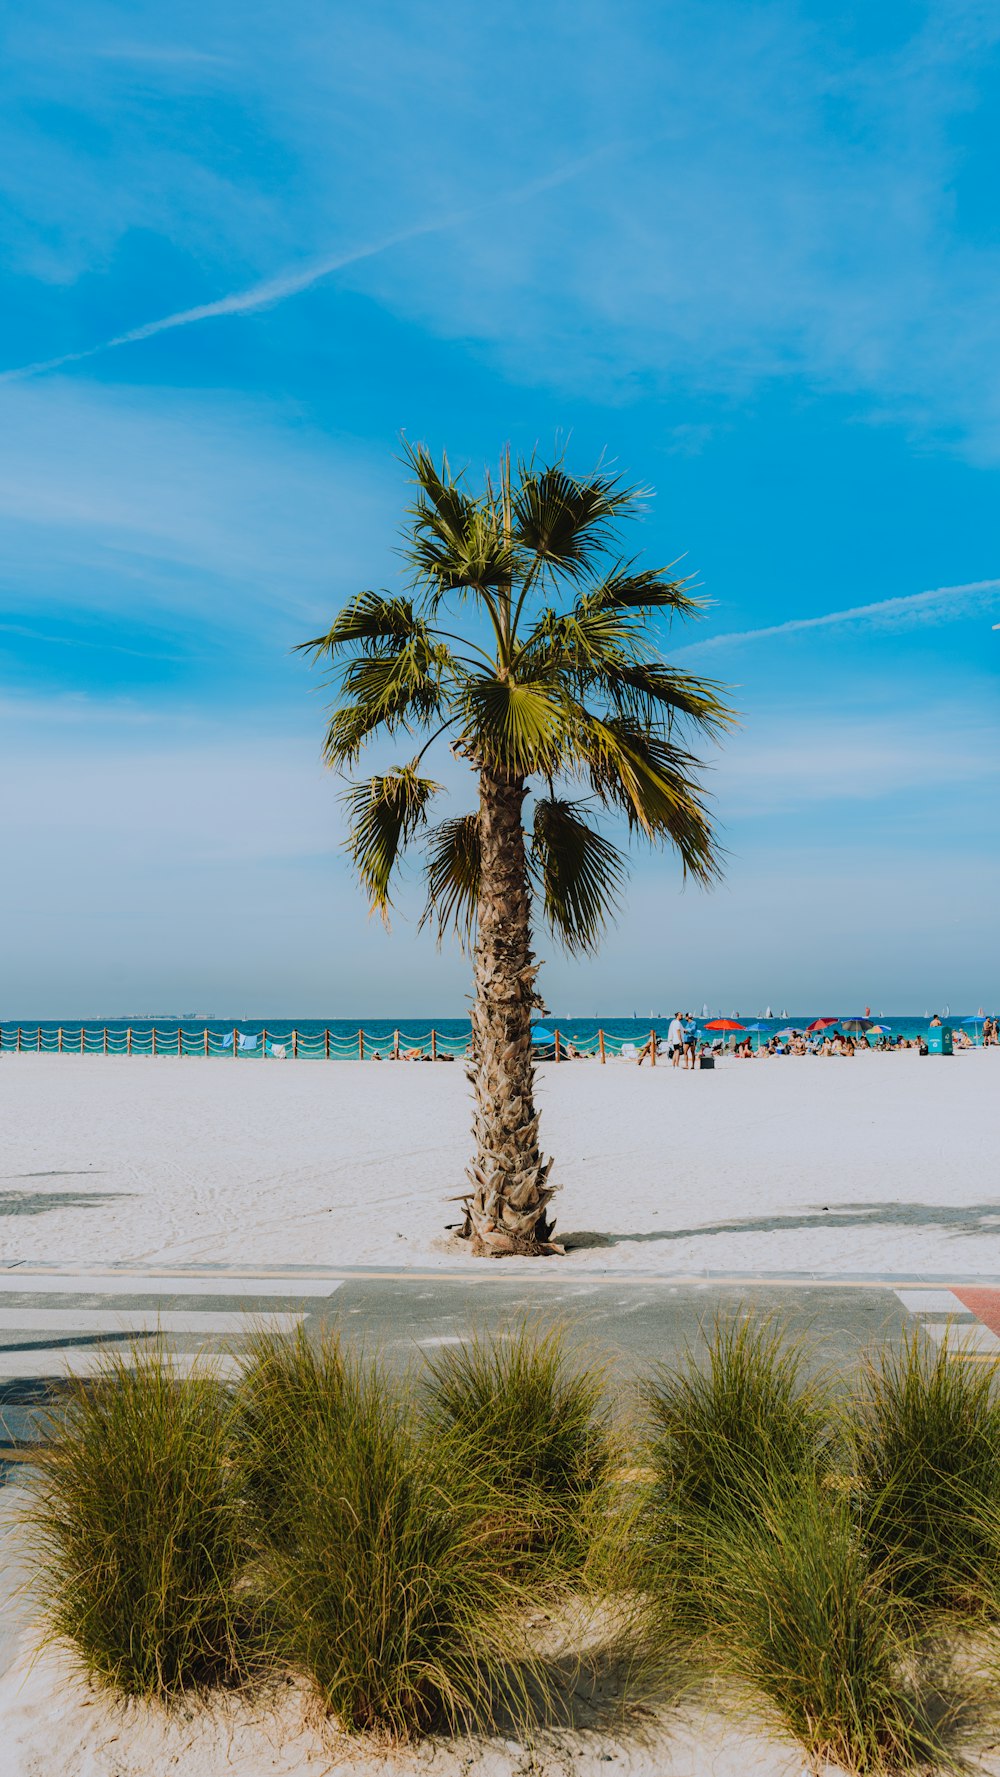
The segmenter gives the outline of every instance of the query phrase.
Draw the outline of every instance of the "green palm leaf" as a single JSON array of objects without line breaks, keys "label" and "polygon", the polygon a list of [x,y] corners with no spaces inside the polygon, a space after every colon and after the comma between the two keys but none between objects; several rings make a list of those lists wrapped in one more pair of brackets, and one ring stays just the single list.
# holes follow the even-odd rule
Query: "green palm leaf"
[{"label": "green palm leaf", "polygon": [[351,787],[344,799],[349,811],[349,836],[345,843],[369,898],[371,912],[378,911],[386,924],[391,903],[389,892],[391,877],[401,850],[427,818],[427,805],[440,786],[432,780],[419,777],[414,765],[400,767]]},{"label": "green palm leaf", "polygon": [[638,490],[628,489],[617,477],[599,474],[583,480],[572,478],[559,463],[537,471],[532,465],[521,464],[511,502],[511,528],[513,539],[526,553],[553,570],[575,579],[586,573],[613,536],[614,521],[632,511],[640,496]]},{"label": "green palm leaf", "polygon": [[437,923],[439,944],[448,928],[455,930],[467,941],[474,926],[480,887],[481,865],[478,818],[475,813],[448,819],[435,828],[428,837],[425,861],[425,877],[427,888],[427,903],[420,925],[432,919]]},{"label": "green palm leaf", "polygon": [[479,590],[509,586],[513,569],[510,541],[505,534],[500,506],[489,493],[478,500],[462,491],[459,478],[452,477],[446,456],[439,472],[425,447],[405,447],[405,452],[420,491],[410,510],[410,535],[405,553],[420,580],[430,591],[432,612],[448,591]]},{"label": "green palm leaf", "polygon": [[610,609],[640,611],[658,609],[667,609],[688,617],[700,615],[705,609],[705,603],[684,589],[691,583],[689,579],[668,579],[663,577],[669,570],[652,569],[633,572],[634,562],[618,562],[602,581],[581,599],[578,609],[592,612],[602,609]]},{"label": "green palm leaf", "polygon": [[426,627],[416,615],[411,600],[371,591],[363,591],[340,612],[331,627],[324,635],[298,645],[295,651],[311,653],[314,657],[333,656],[339,649],[358,642],[378,643],[406,641],[422,633],[426,636]]},{"label": "green palm leaf", "polygon": [[462,695],[465,724],[462,740],[472,755],[495,770],[512,776],[524,776],[536,771],[549,775],[559,767],[566,726],[566,709],[558,683],[517,683],[506,677],[469,674]]},{"label": "green palm leaf", "polygon": [[571,953],[593,952],[607,922],[620,905],[620,895],[627,873],[626,860],[615,846],[586,823],[581,814],[582,804],[552,797],[539,799],[535,802],[531,855],[533,873],[542,893],[545,916],[551,930]]},{"label": "green palm leaf", "polygon": [[685,872],[705,884],[719,876],[721,865],[709,814],[698,783],[699,760],[661,736],[621,719],[603,720],[587,715],[577,736],[578,757],[586,765],[594,791],[606,806],[623,809],[633,830],[637,829],[652,842],[671,841],[680,856]]}]

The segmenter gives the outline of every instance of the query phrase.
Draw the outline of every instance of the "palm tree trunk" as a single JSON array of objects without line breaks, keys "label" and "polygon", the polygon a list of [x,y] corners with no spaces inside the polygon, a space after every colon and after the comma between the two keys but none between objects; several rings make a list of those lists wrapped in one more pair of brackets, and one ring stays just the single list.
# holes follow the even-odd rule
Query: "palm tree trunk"
[{"label": "palm tree trunk", "polygon": [[472,1014],[472,1056],[469,1077],[474,1089],[476,1158],[467,1172],[474,1191],[468,1200],[464,1233],[472,1239],[472,1251],[479,1256],[530,1255],[562,1250],[552,1244],[547,1208],[554,1193],[547,1181],[552,1162],[543,1160],[538,1145],[539,1116],[535,1108],[531,1024],[537,968],[531,948],[530,907],[522,816],[524,779],[499,777],[481,769],[479,820],[481,870],[474,971],[476,991]]}]

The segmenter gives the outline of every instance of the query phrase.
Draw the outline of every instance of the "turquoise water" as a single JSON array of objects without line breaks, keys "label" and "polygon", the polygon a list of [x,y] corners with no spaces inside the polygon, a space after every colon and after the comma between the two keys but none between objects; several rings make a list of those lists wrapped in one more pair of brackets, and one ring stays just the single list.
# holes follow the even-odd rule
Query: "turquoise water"
[{"label": "turquoise water", "polygon": [[[234,1058],[242,1060],[261,1059],[266,1041],[268,1053],[275,1045],[300,1058],[360,1058],[359,1029],[364,1033],[364,1058],[389,1055],[398,1029],[400,1048],[430,1049],[433,1030],[439,1055],[461,1055],[468,1043],[471,1029],[467,1019],[360,1020],[273,1019],[136,1017],[131,1019],[52,1022],[0,1022],[0,1050],[7,1052],[18,1049],[32,1050],[122,1054],[205,1055]],[[566,1019],[551,1017],[539,1022],[585,1053],[598,1051],[600,1029],[604,1032],[606,1054],[617,1054],[624,1042],[643,1044],[652,1029],[664,1037],[670,1018]],[[769,1033],[788,1028],[805,1029],[817,1014],[809,1012],[759,1020],[747,1014],[740,1022],[746,1026],[759,1023],[765,1028],[753,1036],[765,1042]],[[929,1018],[909,1015],[887,1015],[878,1019],[893,1035],[913,1037],[927,1030]],[[705,1031],[706,1019],[698,1019],[699,1035],[727,1035]],[[967,1014],[951,1014],[946,1021],[958,1026]],[[977,1041],[982,1026],[964,1026]]]}]

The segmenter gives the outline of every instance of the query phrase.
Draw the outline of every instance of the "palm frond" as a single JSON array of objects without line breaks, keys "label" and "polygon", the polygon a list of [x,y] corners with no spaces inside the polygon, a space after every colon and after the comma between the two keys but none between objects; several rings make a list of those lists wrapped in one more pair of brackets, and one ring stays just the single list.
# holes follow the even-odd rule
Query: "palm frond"
[{"label": "palm frond", "polygon": [[721,699],[722,687],[712,680],[700,679],[668,665],[646,638],[644,631],[633,627],[629,610],[582,603],[564,614],[550,608],[543,610],[514,663],[546,681],[564,676],[579,697],[595,693],[610,706],[610,712],[650,727],[684,718],[712,737],[734,724],[735,714]]},{"label": "palm frond", "polygon": [[464,722],[463,742],[473,756],[495,769],[521,776],[536,772],[548,774],[558,768],[566,729],[564,700],[559,685],[542,682],[517,683],[506,677],[468,674],[461,691]]},{"label": "palm frond", "polygon": [[468,940],[475,922],[480,886],[481,860],[478,817],[475,813],[448,819],[433,829],[428,838],[425,861],[425,877],[427,888],[427,903],[420,926],[432,919],[437,923],[439,945],[447,929],[455,929],[464,940]]},{"label": "palm frond", "polygon": [[540,469],[521,463],[512,493],[511,528],[515,544],[551,569],[575,579],[589,572],[601,551],[607,548],[615,533],[615,521],[634,511],[643,491],[626,487],[617,476],[595,474],[585,479],[573,478],[560,463]]},{"label": "palm frond", "polygon": [[375,645],[406,641],[425,630],[410,600],[368,590],[361,592],[340,612],[327,632],[321,636],[299,644],[293,651],[311,653],[314,658],[331,657],[341,648],[361,642]]},{"label": "palm frond", "polygon": [[606,806],[623,809],[631,827],[654,843],[669,841],[679,853],[685,873],[706,884],[720,875],[720,856],[698,780],[703,763],[662,736],[622,718],[603,720],[586,712],[574,739],[574,750],[588,772],[595,793]]},{"label": "palm frond", "polygon": [[446,456],[439,471],[425,446],[403,447],[420,492],[410,509],[408,539],[404,553],[419,581],[429,590],[432,610],[445,592],[471,590],[482,592],[510,583],[513,567],[510,545],[505,533],[499,506],[489,491],[479,499],[466,494],[450,471]]},{"label": "palm frond", "polygon": [[329,722],[324,744],[324,761],[335,769],[355,759],[364,741],[380,727],[390,733],[426,724],[445,713],[447,698],[442,682],[446,674],[455,670],[455,663],[446,645],[433,643],[422,625],[395,653],[361,654],[342,667],[341,688],[350,701],[334,710]]},{"label": "palm frond", "polygon": [[370,902],[369,912],[379,911],[386,924],[391,903],[389,891],[392,874],[400,854],[417,829],[426,822],[428,804],[440,786],[433,781],[418,776],[414,765],[407,765],[352,786],[344,798],[349,814],[349,835],[345,843]]},{"label": "palm frond", "polygon": [[665,577],[670,569],[635,570],[634,561],[620,561],[599,584],[581,597],[578,608],[582,612],[668,609],[686,617],[697,617],[706,607],[707,602],[694,596],[687,589],[691,584],[691,578],[671,579]]},{"label": "palm frond", "polygon": [[614,845],[585,822],[581,812],[584,805],[555,797],[536,799],[530,853],[532,872],[541,889],[545,916],[551,930],[571,954],[595,951],[603,928],[618,909],[627,869],[624,857]]},{"label": "palm frond", "polygon": [[665,721],[668,728],[678,719],[692,724],[709,737],[714,737],[735,725],[736,715],[720,696],[723,687],[714,681],[697,678],[657,660],[648,661],[610,658],[595,663],[589,672],[581,674],[581,684],[585,691],[602,691],[617,713],[646,728]]}]

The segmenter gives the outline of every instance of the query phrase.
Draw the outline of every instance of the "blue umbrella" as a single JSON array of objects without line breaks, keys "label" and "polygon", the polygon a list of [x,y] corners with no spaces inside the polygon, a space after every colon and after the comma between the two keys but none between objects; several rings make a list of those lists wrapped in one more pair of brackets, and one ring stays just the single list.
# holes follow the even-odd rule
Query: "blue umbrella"
[{"label": "blue umbrella", "polygon": [[964,1025],[977,1025],[985,1022],[984,1017],[976,1015],[963,1018],[960,1023]]},{"label": "blue umbrella", "polygon": [[550,1031],[542,1025],[536,1025],[532,1027],[531,1035],[533,1043],[537,1045],[545,1045],[554,1043],[554,1032]]}]

